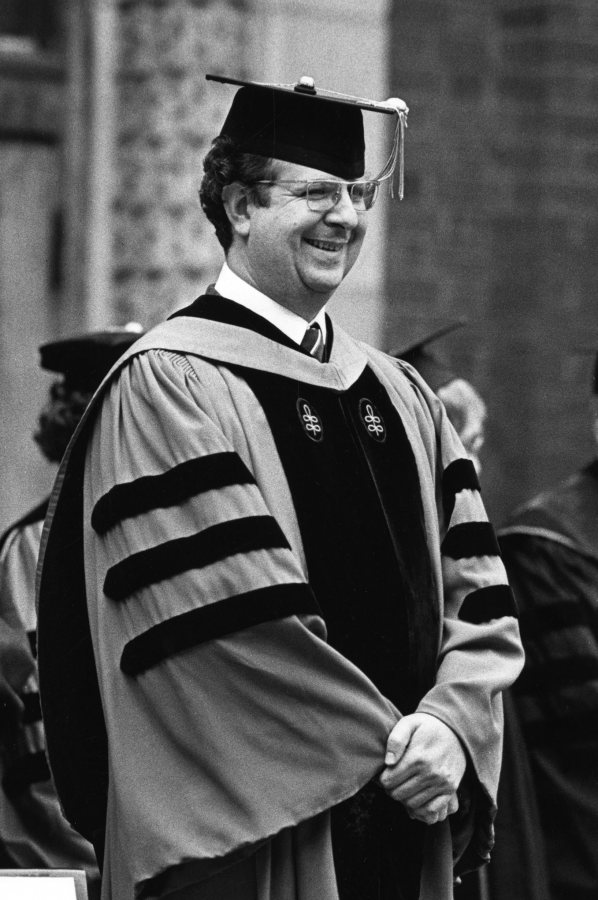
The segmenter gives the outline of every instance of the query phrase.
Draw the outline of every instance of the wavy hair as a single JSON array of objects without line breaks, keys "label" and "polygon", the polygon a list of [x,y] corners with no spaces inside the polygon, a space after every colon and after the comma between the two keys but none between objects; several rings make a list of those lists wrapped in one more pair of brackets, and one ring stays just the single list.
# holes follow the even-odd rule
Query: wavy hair
[{"label": "wavy hair", "polygon": [[70,386],[63,381],[55,381],[50,387],[48,400],[41,412],[38,419],[38,427],[33,437],[45,457],[51,462],[60,462],[72,435],[91,397],[93,392],[81,390]]},{"label": "wavy hair", "polygon": [[240,183],[248,188],[248,197],[259,206],[268,206],[269,196],[263,187],[255,183],[262,180],[272,180],[274,173],[274,161],[268,158],[241,152],[237,144],[229,137],[219,136],[214,141],[203,162],[204,173],[199,193],[202,208],[210,222],[214,225],[216,235],[226,254],[232,244],[233,232],[222,199],[222,192],[224,187],[235,182]]}]

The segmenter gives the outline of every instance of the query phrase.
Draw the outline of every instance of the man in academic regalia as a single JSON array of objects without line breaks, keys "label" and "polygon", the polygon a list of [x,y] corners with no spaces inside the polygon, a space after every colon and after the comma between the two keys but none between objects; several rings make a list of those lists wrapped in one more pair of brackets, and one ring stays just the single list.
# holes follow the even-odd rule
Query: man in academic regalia
[{"label": "man in academic regalia", "polygon": [[[52,771],[69,819],[104,852],[103,899],[230,900],[450,900],[454,874],[488,859],[501,745],[501,691],[513,681],[523,663],[513,600],[480,496],[478,478],[437,398],[411,367],[351,338],[326,315],[325,306],[358,257],[379,186],[401,158],[406,106],[399,100],[376,103],[317,90],[308,78],[293,86],[240,85],[222,130],[205,159],[201,201],[226,254],[216,285],[135,344],[98,391],[62,465],[45,533],[39,574],[41,691]],[[378,175],[365,174],[363,111],[394,116],[397,136],[388,163]],[[68,572],[68,593],[55,589]],[[56,627],[67,619],[70,641]]]},{"label": "man in academic regalia", "polygon": [[594,369],[592,411],[597,450],[596,458],[556,487],[546,490],[514,512],[500,532],[500,545],[521,612],[521,631],[526,653],[526,667],[510,694],[505,762],[497,829],[496,859],[490,870],[493,900],[594,900],[598,893],[598,504],[598,357]]},{"label": "man in academic regalia", "polygon": [[[96,896],[99,880],[93,848],[67,822],[61,813],[46,761],[35,661],[36,610],[35,605],[35,573],[43,522],[48,506],[47,498],[7,529],[0,541],[0,868],[84,868],[88,873],[90,896]],[[59,462],[93,392],[119,356],[139,335],[141,329],[127,327],[98,331],[45,344],[40,349],[40,367],[61,376],[51,385],[34,437],[46,459],[54,464]]]}]

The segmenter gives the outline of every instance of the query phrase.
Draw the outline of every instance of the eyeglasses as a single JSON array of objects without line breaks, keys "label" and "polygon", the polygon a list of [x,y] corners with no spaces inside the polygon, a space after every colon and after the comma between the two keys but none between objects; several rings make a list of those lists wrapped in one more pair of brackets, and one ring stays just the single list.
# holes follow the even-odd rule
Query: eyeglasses
[{"label": "eyeglasses", "polygon": [[322,213],[333,209],[341,199],[343,187],[346,187],[354,208],[358,211],[366,211],[372,208],[377,197],[379,186],[379,182],[375,180],[350,182],[342,181],[308,180],[262,180],[253,183],[273,186],[279,184],[304,185],[304,192],[298,195],[305,198],[309,209],[313,211]]}]

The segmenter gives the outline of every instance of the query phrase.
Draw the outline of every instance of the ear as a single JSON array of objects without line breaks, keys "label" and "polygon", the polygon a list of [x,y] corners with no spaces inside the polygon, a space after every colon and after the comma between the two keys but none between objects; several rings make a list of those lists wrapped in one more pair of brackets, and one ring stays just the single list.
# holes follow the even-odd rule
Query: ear
[{"label": "ear", "polygon": [[222,197],[223,205],[230,222],[233,233],[246,238],[249,232],[251,213],[251,204],[247,196],[247,189],[237,181],[224,187],[222,191]]}]

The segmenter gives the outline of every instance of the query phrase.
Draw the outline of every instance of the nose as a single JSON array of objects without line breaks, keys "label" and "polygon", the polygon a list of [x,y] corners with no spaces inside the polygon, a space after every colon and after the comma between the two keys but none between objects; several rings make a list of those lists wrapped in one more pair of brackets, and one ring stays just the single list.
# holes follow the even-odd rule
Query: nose
[{"label": "nose", "polygon": [[344,228],[353,229],[358,225],[359,217],[348,192],[347,186],[343,184],[340,198],[334,207],[328,211],[325,217],[328,222],[335,224],[341,224]]}]

